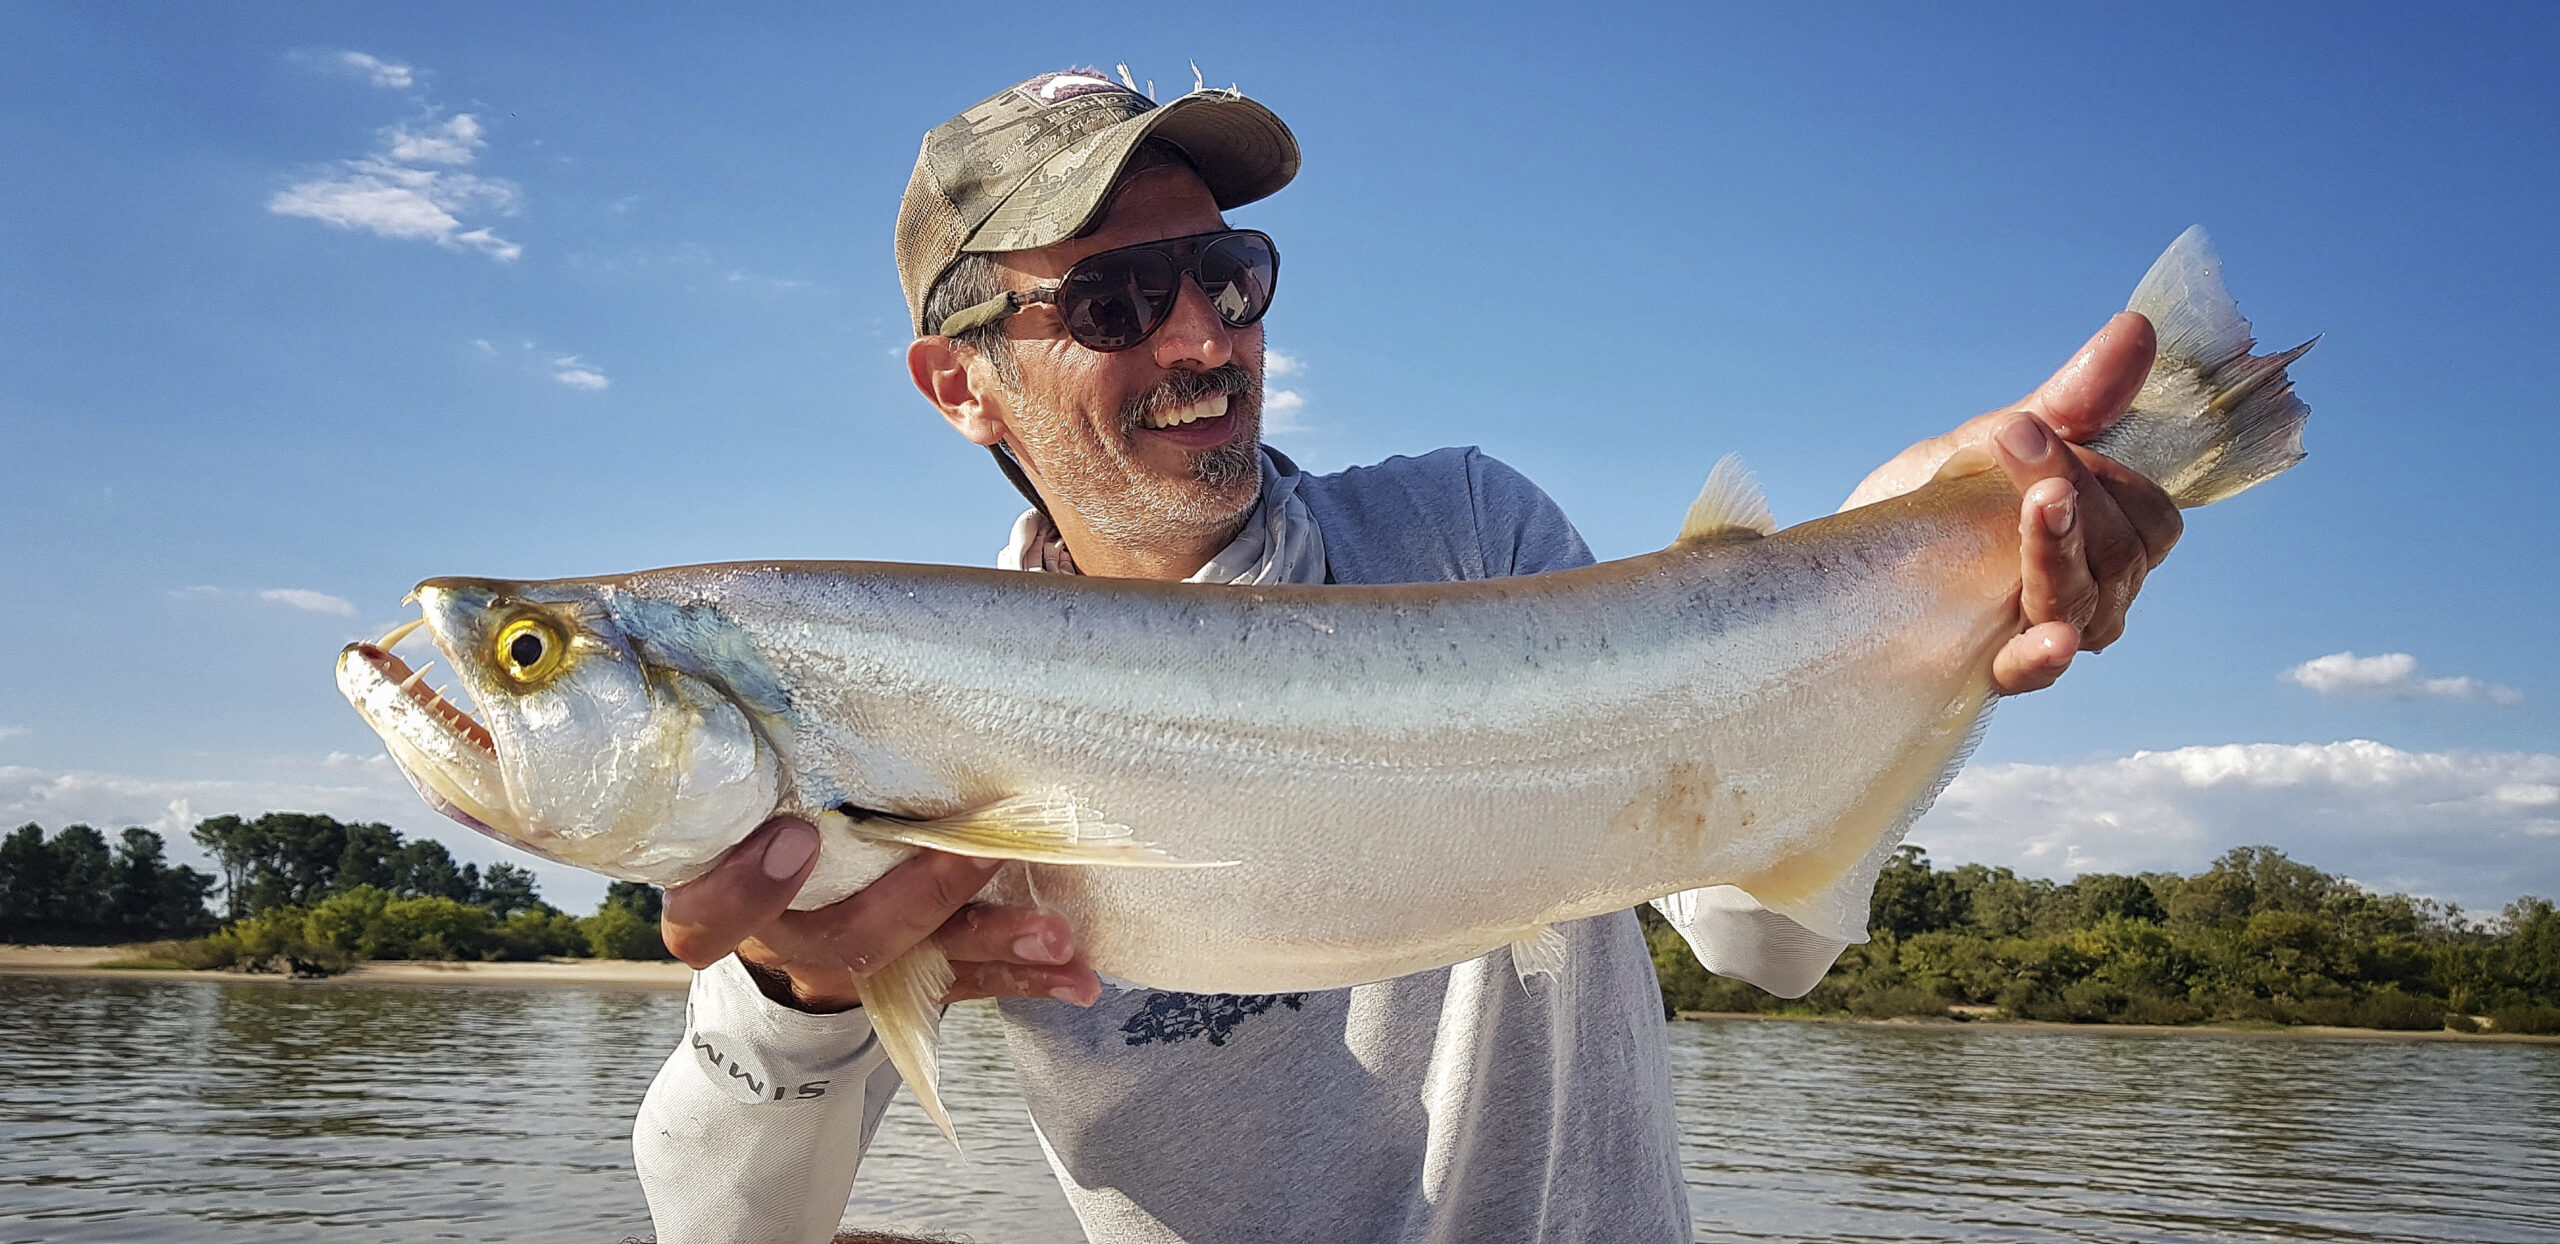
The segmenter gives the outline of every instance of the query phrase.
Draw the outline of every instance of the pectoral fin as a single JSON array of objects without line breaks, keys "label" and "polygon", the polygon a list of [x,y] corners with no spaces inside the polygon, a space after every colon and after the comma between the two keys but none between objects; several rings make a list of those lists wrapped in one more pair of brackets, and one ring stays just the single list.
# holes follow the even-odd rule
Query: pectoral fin
[{"label": "pectoral fin", "polygon": [[1129,827],[1104,821],[1071,801],[1037,796],[1018,796],[944,817],[920,820],[849,807],[821,813],[822,829],[832,827],[825,818],[840,818],[844,828],[863,837],[980,858],[1013,860],[1056,865],[1100,865],[1149,868],[1226,867],[1238,862],[1182,860],[1131,836]]},{"label": "pectoral fin", "polygon": [[856,974],[863,1007],[878,1042],[922,1107],[956,1151],[960,1149],[954,1128],[938,1095],[938,1030],[942,999],[956,977],[943,951],[928,939],[871,974]]},{"label": "pectoral fin", "polygon": [[1510,956],[1516,972],[1524,986],[1530,976],[1540,974],[1556,977],[1561,974],[1567,951],[1565,939],[1551,924],[1534,928],[1510,944]]}]

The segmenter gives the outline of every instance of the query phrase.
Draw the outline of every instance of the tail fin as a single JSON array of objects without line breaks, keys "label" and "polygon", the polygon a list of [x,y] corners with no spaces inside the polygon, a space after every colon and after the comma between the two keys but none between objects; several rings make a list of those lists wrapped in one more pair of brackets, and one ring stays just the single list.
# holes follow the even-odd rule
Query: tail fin
[{"label": "tail fin", "polygon": [[2318,340],[2274,355],[2251,355],[2252,330],[2222,283],[2219,260],[2201,226],[2188,229],[2158,258],[2127,306],[2151,320],[2157,334],[2160,352],[2129,413],[2090,445],[2159,483],[2181,507],[2201,506],[2232,496],[2285,470],[2302,459],[2301,428],[2309,410],[2293,393],[2285,368]]}]

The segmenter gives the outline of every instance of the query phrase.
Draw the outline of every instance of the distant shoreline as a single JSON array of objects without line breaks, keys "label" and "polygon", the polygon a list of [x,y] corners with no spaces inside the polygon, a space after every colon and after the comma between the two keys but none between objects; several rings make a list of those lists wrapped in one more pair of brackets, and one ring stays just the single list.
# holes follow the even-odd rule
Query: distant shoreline
[{"label": "distant shoreline", "polygon": [[[336,976],[304,979],[238,972],[110,968],[100,964],[136,953],[137,946],[0,945],[0,976],[14,975],[130,979],[169,979],[324,986],[362,985],[555,986],[615,987],[678,991],[688,988],[694,973],[682,963],[632,960],[460,961],[368,961]],[[2151,1037],[2190,1036],[2237,1039],[2411,1041],[2506,1044],[2560,1044],[2560,1036],[2310,1026],[2147,1025],[2095,1023],[2080,1024],[1980,1017],[1871,1019],[1852,1016],[1683,1011],[1675,1019],[1696,1022],[1772,1022],[1849,1025],[1930,1030],[1973,1030]]]},{"label": "distant shoreline", "polygon": [[340,975],[318,978],[295,978],[278,975],[216,971],[115,968],[100,966],[108,961],[135,956],[138,946],[61,946],[0,944],[0,975],[68,976],[94,978],[228,981],[235,983],[281,983],[318,986],[361,985],[566,986],[643,988],[657,990],[683,990],[689,986],[693,972],[680,962],[625,960],[463,961],[367,961]]},{"label": "distant shoreline", "polygon": [[1694,1022],[1763,1022],[1831,1024],[1928,1030],[1978,1030],[2142,1037],[2196,1036],[2235,1039],[2410,1041],[2509,1044],[2560,1044],[2560,1036],[2507,1033],[2464,1034],[2448,1030],[2399,1030],[2310,1025],[2231,1026],[2218,1024],[2162,1025],[2108,1023],[2074,1023],[2011,1019],[1969,1018],[1869,1018],[1841,1015],[1684,1011],[1676,1013],[1676,1020]]}]

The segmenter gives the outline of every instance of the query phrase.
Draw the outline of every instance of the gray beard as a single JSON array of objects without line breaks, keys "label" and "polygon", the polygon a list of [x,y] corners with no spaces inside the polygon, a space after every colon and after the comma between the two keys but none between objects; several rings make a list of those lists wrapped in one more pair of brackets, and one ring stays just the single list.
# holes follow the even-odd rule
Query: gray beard
[{"label": "gray beard", "polygon": [[[1016,425],[1017,449],[1027,452],[1060,502],[1071,506],[1097,536],[1118,546],[1140,548],[1203,537],[1232,537],[1250,515],[1260,495],[1259,417],[1262,391],[1259,375],[1233,363],[1207,372],[1175,372],[1155,389],[1127,401],[1119,412],[1118,444],[1096,445],[1069,432],[1071,421],[1023,389],[1014,389],[1017,403],[1044,416],[1035,435]],[[1229,395],[1229,418],[1245,420],[1241,434],[1223,447],[1191,455],[1191,480],[1180,484],[1143,475],[1134,471],[1133,443],[1155,411],[1182,406],[1219,392]]]}]

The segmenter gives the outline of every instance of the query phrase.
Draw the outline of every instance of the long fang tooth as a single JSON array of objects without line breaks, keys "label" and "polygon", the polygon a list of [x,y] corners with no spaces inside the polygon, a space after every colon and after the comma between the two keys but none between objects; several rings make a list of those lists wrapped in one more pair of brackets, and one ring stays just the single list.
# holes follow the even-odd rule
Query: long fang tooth
[{"label": "long fang tooth", "polygon": [[400,689],[404,692],[411,691],[419,685],[433,665],[434,661],[430,661],[420,667],[407,679],[400,684]]},{"label": "long fang tooth", "polygon": [[387,651],[425,625],[426,620],[422,617],[410,621],[395,628],[376,641],[374,646]]}]

